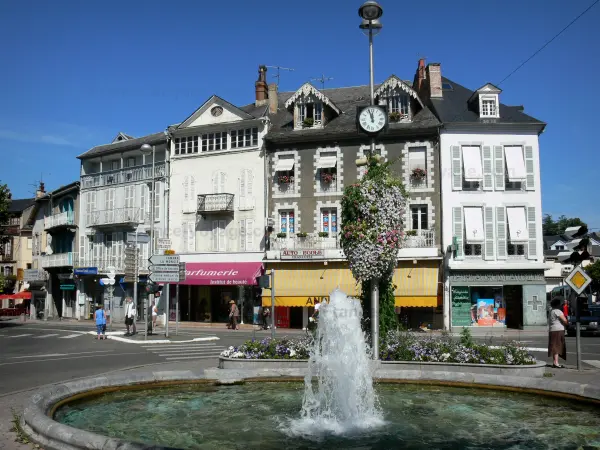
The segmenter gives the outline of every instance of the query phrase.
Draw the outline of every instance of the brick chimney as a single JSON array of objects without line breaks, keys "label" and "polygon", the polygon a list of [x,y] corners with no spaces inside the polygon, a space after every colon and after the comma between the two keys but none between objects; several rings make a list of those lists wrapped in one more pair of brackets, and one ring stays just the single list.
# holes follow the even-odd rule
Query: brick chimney
[{"label": "brick chimney", "polygon": [[255,83],[255,106],[262,106],[267,104],[268,100],[268,89],[266,79],[267,66],[260,65],[258,79]]},{"label": "brick chimney", "polygon": [[418,67],[413,81],[413,87],[421,97],[425,97],[423,90],[425,87],[426,76],[425,65],[425,58],[420,58],[418,63]]},{"label": "brick chimney", "polygon": [[269,114],[276,114],[278,109],[278,88],[276,83],[272,83],[268,85],[268,94],[269,110]]},{"label": "brick chimney", "polygon": [[43,182],[41,182],[40,181],[38,190],[36,190],[36,198],[40,198],[44,196],[46,192],[45,191],[45,186]]},{"label": "brick chimney", "polygon": [[429,94],[430,98],[442,98],[442,86],[441,67],[440,63],[431,63],[427,65],[426,71],[426,75],[428,80],[429,88]]}]

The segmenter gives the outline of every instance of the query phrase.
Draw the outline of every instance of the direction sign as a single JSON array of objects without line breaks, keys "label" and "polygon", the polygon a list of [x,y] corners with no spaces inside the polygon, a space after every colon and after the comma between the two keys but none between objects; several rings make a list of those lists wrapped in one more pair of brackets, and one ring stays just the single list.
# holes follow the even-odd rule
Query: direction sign
[{"label": "direction sign", "polygon": [[179,264],[179,282],[187,280],[186,279],[186,264],[187,263],[183,262]]},{"label": "direction sign", "polygon": [[150,264],[157,265],[174,265],[178,266],[180,262],[180,255],[153,255],[148,260]]},{"label": "direction sign", "polygon": [[158,238],[157,241],[157,250],[162,251],[171,249],[172,245],[171,240],[167,238]]},{"label": "direction sign", "polygon": [[178,273],[180,269],[179,270],[179,265],[150,265],[149,268],[150,272],[155,273],[174,272]]},{"label": "direction sign", "polygon": [[592,281],[588,274],[586,272],[581,266],[577,266],[568,276],[565,281],[578,295],[582,293]]},{"label": "direction sign", "polygon": [[111,286],[115,284],[115,279],[113,278],[104,278],[100,279],[100,285],[106,285]]},{"label": "direction sign", "polygon": [[147,233],[142,233],[128,232],[126,238],[127,243],[149,243],[150,241],[150,237]]},{"label": "direction sign", "polygon": [[157,283],[174,283],[179,282],[179,273],[175,272],[159,272],[157,273],[151,273],[148,278],[151,281]]}]

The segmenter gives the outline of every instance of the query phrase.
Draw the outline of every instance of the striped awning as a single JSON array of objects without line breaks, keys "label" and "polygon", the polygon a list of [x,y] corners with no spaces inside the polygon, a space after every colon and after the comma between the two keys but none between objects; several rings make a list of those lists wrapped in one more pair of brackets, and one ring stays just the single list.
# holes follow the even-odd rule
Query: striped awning
[{"label": "striped awning", "polygon": [[417,264],[402,261],[396,269],[393,278],[393,283],[397,286],[394,292],[395,300],[395,306],[404,307],[438,307],[438,301],[439,261],[417,261]]}]

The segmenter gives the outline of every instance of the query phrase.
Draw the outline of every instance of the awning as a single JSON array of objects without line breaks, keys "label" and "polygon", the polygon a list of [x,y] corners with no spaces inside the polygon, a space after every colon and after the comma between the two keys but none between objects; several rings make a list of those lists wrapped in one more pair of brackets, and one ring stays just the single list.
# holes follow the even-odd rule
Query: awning
[{"label": "awning", "polygon": [[181,282],[182,285],[204,285],[208,286],[213,285],[256,285],[256,278],[261,275],[263,270],[262,263],[258,262],[228,263],[219,262],[221,263],[186,263],[186,280]]},{"label": "awning", "polygon": [[482,162],[481,153],[480,147],[476,146],[463,146],[462,149],[463,158],[464,176],[464,180],[468,182],[478,181],[482,180],[483,176]]},{"label": "awning", "polygon": [[[349,296],[360,296],[360,291],[347,264],[330,262],[327,266],[313,263],[288,263],[277,265],[275,269],[275,306],[313,306],[316,298],[319,303],[322,298],[327,298],[331,292],[338,288]],[[263,289],[262,306],[271,306],[271,289]]]},{"label": "awning", "polygon": [[507,212],[509,235],[509,241],[514,244],[526,243],[529,238],[527,227],[525,208],[523,207],[506,207]]},{"label": "awning", "polygon": [[439,263],[436,261],[419,261],[416,265],[412,263],[403,263],[396,268],[393,278],[393,282],[396,287],[394,293],[396,307],[438,307],[438,299]]},{"label": "awning", "polygon": [[285,159],[278,159],[275,166],[275,171],[279,172],[282,171],[288,171],[292,170],[295,164],[295,159],[291,158],[287,158]]},{"label": "awning", "polygon": [[465,233],[466,244],[478,244],[484,242],[483,212],[482,207],[464,207]]},{"label": "awning", "polygon": [[31,299],[32,295],[31,292],[27,292],[23,291],[13,294],[6,294],[0,295],[0,300],[9,299]]},{"label": "awning", "polygon": [[522,147],[518,146],[508,146],[504,148],[505,154],[506,166],[508,178],[510,182],[517,181],[522,181],[526,179],[526,172],[524,160]]},{"label": "awning", "polygon": [[337,163],[337,157],[335,156],[323,156],[325,157],[320,157],[317,164],[317,168],[319,169],[328,168],[332,168],[336,167]]}]

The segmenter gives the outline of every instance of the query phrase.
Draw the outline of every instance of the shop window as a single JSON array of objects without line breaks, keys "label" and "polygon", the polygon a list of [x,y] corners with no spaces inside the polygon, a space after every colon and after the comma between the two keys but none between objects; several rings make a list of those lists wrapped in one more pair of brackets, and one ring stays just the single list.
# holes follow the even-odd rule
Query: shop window
[{"label": "shop window", "polygon": [[290,237],[294,235],[295,231],[295,214],[293,210],[281,210],[279,213],[280,232],[278,237]]},{"label": "shop window", "polygon": [[456,286],[452,288],[452,326],[471,326],[476,327],[481,326],[504,327],[506,323],[507,311],[506,301],[504,297],[504,288],[501,286]]}]

